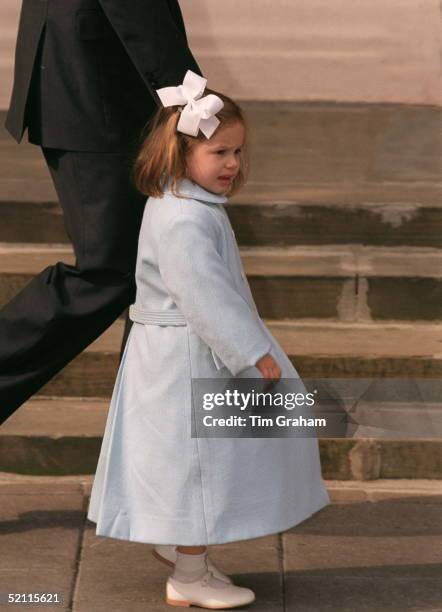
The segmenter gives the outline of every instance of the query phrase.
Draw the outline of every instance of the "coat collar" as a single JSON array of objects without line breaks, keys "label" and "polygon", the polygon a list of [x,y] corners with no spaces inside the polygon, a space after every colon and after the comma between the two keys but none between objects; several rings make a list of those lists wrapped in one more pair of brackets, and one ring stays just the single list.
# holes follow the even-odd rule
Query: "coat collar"
[{"label": "coat collar", "polygon": [[[203,202],[210,203],[222,204],[227,203],[228,199],[225,195],[216,194],[206,190],[196,183],[186,178],[182,178],[177,184],[177,194]],[[171,192],[170,186],[172,181],[168,181],[166,192]]]}]

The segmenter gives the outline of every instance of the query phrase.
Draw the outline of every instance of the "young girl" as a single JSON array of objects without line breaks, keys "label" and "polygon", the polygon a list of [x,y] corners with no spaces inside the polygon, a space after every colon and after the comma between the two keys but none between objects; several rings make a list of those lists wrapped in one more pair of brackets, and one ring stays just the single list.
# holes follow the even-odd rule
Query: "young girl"
[{"label": "young girl", "polygon": [[165,106],[158,110],[136,161],[135,174],[138,186],[148,197],[139,238],[136,272],[137,294],[129,313],[133,322],[115,383],[87,517],[97,523],[96,535],[155,544],[154,555],[175,568],[166,585],[166,602],[178,606],[196,605],[212,609],[232,608],[252,602],[256,597],[250,589],[237,586],[210,561],[206,546],[253,538],[287,530],[327,505],[330,501],[321,476],[317,438],[191,438],[192,379],[260,377],[274,383],[280,378],[299,378],[297,371],[259,316],[242,266],[238,247],[224,206],[245,181],[247,150],[246,124],[239,105],[220,93],[202,97],[206,81],[189,70],[182,85],[157,91]]}]

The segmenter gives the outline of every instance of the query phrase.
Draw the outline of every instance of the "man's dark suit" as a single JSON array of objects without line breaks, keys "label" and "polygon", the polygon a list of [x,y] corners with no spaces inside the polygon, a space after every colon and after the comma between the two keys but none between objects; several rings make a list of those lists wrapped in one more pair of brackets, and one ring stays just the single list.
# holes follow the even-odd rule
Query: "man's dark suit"
[{"label": "man's dark suit", "polygon": [[181,13],[177,0],[23,0],[17,43],[14,85],[6,127],[19,142],[27,126],[30,141],[42,147],[64,213],[65,225],[75,251],[76,263],[73,267],[60,262],[45,269],[0,311],[0,423],[4,422],[18,407],[105,330],[133,300],[135,295],[134,272],[138,235],[145,198],[134,189],[129,175],[136,144],[143,126],[157,107],[155,89],[181,83],[188,68],[202,74],[188,47]]}]

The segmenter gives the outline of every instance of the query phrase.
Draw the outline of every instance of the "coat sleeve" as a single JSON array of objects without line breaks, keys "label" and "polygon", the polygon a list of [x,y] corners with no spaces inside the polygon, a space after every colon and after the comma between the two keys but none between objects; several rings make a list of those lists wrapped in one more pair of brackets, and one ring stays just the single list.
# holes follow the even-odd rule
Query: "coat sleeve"
[{"label": "coat sleeve", "polygon": [[188,46],[184,24],[178,2],[174,0],[98,0],[102,8],[121,41],[133,63],[153,95],[157,100],[157,96],[154,90],[167,86],[173,86],[181,84],[188,69],[202,75],[201,71]]},{"label": "coat sleeve", "polygon": [[258,360],[270,351],[271,343],[259,323],[256,316],[247,302],[235,288],[232,275],[217,249],[217,235],[219,230],[214,219],[194,214],[182,213],[173,219],[164,230],[159,241],[158,263],[161,276],[168,291],[189,325],[218,356],[234,376],[246,368],[254,366]]}]

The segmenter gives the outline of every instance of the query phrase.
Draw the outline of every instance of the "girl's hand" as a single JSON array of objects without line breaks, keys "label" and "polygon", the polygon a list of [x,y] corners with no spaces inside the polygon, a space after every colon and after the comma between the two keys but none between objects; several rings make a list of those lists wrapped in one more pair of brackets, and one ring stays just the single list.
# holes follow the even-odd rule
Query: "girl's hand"
[{"label": "girl's hand", "polygon": [[281,371],[280,367],[274,358],[269,353],[259,359],[255,366],[261,373],[264,379],[270,383],[265,386],[265,390],[270,389],[281,377]]}]

